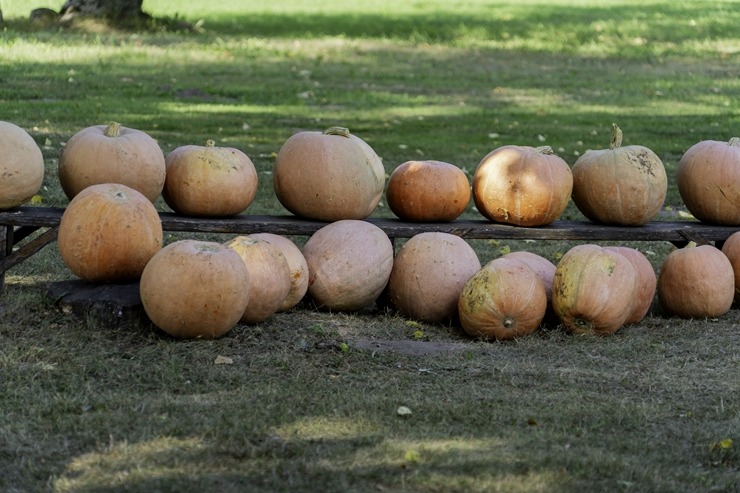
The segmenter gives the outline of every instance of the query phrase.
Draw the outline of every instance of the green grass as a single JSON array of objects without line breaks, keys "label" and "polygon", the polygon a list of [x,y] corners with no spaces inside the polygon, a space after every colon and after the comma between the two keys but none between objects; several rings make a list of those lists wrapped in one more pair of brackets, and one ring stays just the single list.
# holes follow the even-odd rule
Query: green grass
[{"label": "green grass", "polygon": [[[148,325],[113,328],[63,312],[44,296],[46,282],[72,278],[52,245],[8,273],[0,313],[0,491],[198,491],[618,491],[653,492],[737,491],[740,364],[737,309],[716,320],[685,321],[663,317],[657,305],[645,321],[608,338],[574,337],[552,322],[536,334],[510,343],[483,343],[467,339],[456,326],[416,324],[377,307],[354,314],[328,314],[304,305],[255,326],[242,325],[216,341],[174,341]],[[25,127],[42,147],[48,169],[41,195],[45,205],[66,205],[55,170],[61,145],[81,128],[114,120],[156,136],[164,151],[210,138],[245,150],[260,172],[260,192],[248,213],[285,213],[273,194],[269,172],[279,146],[295,131],[343,124],[372,145],[389,171],[409,159],[427,158],[452,162],[471,173],[484,154],[504,144],[549,145],[571,165],[587,149],[607,147],[612,121],[624,129],[625,143],[649,146],[663,159],[670,177],[665,216],[683,207],[675,185],[674,168],[683,151],[701,139],[728,140],[740,129],[740,13],[733,2],[661,1],[553,1],[363,2],[227,1],[202,5],[182,0],[145,0],[143,8],[159,18],[147,31],[133,32],[87,22],[72,29],[38,28],[25,21],[33,2],[0,0],[6,23],[0,27],[0,119]],[[471,240],[483,263],[509,249],[529,249],[556,261],[570,243]],[[671,244],[638,243],[658,269]],[[410,407],[412,416],[397,416],[398,406]],[[572,205],[563,217],[583,218]],[[183,29],[182,20],[198,25],[194,32]],[[232,364],[216,364],[217,356],[231,357]],[[480,217],[471,207],[465,217]]]}]

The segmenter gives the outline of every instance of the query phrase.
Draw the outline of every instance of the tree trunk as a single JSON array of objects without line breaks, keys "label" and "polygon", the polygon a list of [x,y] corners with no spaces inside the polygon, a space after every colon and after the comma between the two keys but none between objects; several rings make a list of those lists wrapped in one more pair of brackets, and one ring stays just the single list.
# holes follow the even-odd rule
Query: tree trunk
[{"label": "tree trunk", "polygon": [[61,9],[60,14],[63,18],[68,18],[80,15],[104,18],[113,20],[132,19],[147,17],[149,16],[142,11],[142,4],[143,0],[67,0]]}]

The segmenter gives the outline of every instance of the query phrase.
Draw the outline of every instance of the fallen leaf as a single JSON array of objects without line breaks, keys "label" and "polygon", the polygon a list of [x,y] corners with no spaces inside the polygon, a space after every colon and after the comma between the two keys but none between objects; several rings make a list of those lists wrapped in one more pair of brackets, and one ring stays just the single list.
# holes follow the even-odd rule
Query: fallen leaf
[{"label": "fallen leaf", "polygon": [[219,355],[215,359],[214,363],[217,365],[221,365],[225,364],[229,365],[234,363],[234,362],[232,358]]}]

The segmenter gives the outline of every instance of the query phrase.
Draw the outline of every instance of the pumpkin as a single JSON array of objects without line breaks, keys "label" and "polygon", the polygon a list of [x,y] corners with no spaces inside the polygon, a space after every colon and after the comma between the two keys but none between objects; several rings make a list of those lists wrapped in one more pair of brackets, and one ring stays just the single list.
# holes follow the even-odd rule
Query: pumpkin
[{"label": "pumpkin", "polygon": [[334,222],[320,228],[307,240],[302,250],[309,269],[309,280],[307,293],[318,307],[338,311],[352,311],[361,309],[376,300],[384,289],[388,281],[392,270],[394,249],[390,240],[384,231],[369,222],[348,219]]},{"label": "pumpkin", "polygon": [[149,260],[163,247],[163,231],[159,215],[153,204],[138,191],[121,184],[97,184],[84,189],[72,199],[62,214],[58,232],[57,243],[62,260],[75,275],[90,282],[126,282],[138,279]]},{"label": "pumpkin", "polygon": [[455,165],[441,161],[427,160],[425,161],[408,161],[398,166],[390,175],[386,192],[386,203],[393,213],[402,220],[416,222],[449,222],[460,216],[466,209],[471,197],[470,184],[464,172]]},{"label": "pumpkin", "polygon": [[308,268],[305,258],[299,247],[292,241],[286,237],[270,233],[258,233],[250,235],[251,238],[265,241],[279,248],[286,260],[290,269],[290,287],[289,292],[280,307],[278,311],[285,311],[297,305],[303,298],[307,292],[309,275]]},{"label": "pumpkin", "polygon": [[735,300],[740,300],[740,231],[732,234],[725,240],[721,248],[722,253],[730,260],[733,270],[735,282],[735,294],[734,296]]},{"label": "pumpkin", "polygon": [[537,148],[526,146],[507,145],[493,150],[480,161],[474,173],[472,187],[472,195],[477,209],[483,216],[492,221],[520,226],[542,226],[555,221],[564,211],[570,199],[573,183],[571,171],[566,162],[554,154],[551,148],[546,146]]},{"label": "pumpkin", "polygon": [[41,150],[34,140],[26,131],[12,123],[0,121],[0,164],[0,209],[9,209],[19,206],[31,199],[41,188],[45,172],[43,156]]},{"label": "pumpkin", "polygon": [[458,307],[460,322],[464,331],[471,336],[487,340],[509,340],[532,333],[538,328],[545,315],[547,307],[547,297],[544,285],[537,273],[520,260],[500,257],[491,261],[470,278],[464,286],[459,298]]},{"label": "pumpkin", "polygon": [[291,274],[287,260],[278,247],[268,242],[246,236],[237,236],[225,244],[236,251],[244,262],[249,272],[250,281],[249,300],[240,321],[250,324],[254,324],[264,321],[278,311],[289,292],[291,284],[290,280]]},{"label": "pumpkin", "polygon": [[332,127],[323,132],[304,131],[294,134],[282,145],[276,157],[273,170],[273,183],[276,197],[286,209],[297,216],[330,222],[345,219],[361,219],[370,215],[380,202],[385,184],[385,171],[380,158],[367,143],[344,128]]},{"label": "pumpkin", "polygon": [[171,336],[179,338],[217,338],[227,333],[236,326],[244,312],[250,296],[250,276],[245,263],[236,251],[216,242],[187,239],[171,243],[155,254],[146,266],[142,274],[140,284],[140,295],[144,309],[152,323]]},{"label": "pumpkin", "polygon": [[731,308],[735,293],[735,281],[732,263],[722,251],[711,245],[697,245],[691,241],[686,247],[672,251],[665,258],[658,277],[657,290],[659,302],[664,314],[683,318],[695,318],[718,317],[728,312]]},{"label": "pumpkin", "polygon": [[556,315],[570,332],[580,334],[610,335],[620,329],[632,314],[637,294],[637,275],[631,261],[620,253],[592,244],[582,244],[573,247],[565,253],[558,263],[553,280],[552,305]]},{"label": "pumpkin", "polygon": [[735,226],[740,225],[740,137],[735,137],[726,142],[708,140],[702,141],[690,147],[682,156],[677,166],[676,174],[678,191],[689,212],[700,221],[713,224]]},{"label": "pumpkin", "polygon": [[514,251],[503,255],[502,258],[517,260],[522,262],[533,270],[540,277],[546,292],[548,304],[551,302],[552,294],[552,287],[554,275],[556,267],[551,261],[541,256],[531,252],[525,251]]},{"label": "pumpkin", "polygon": [[637,287],[636,298],[631,316],[625,321],[625,325],[636,324],[643,320],[647,314],[655,298],[657,282],[657,277],[654,269],[647,257],[638,250],[634,248],[619,246],[607,246],[606,249],[614,251],[623,255],[631,262],[635,270],[637,277]]},{"label": "pumpkin", "polygon": [[477,254],[467,242],[458,236],[441,232],[424,232],[416,235],[407,240],[395,256],[388,284],[388,294],[391,305],[404,315],[412,318],[431,323],[450,321],[457,317],[457,303],[464,285],[481,267]]},{"label": "pumpkin", "polygon": [[612,137],[609,149],[589,150],[579,157],[574,164],[572,170],[574,183],[572,196],[574,204],[588,219],[596,223],[629,226],[647,225],[662,207],[667,193],[667,175],[663,164],[659,157],[647,147],[636,145],[622,146],[622,132],[616,124],[612,126]]},{"label": "pumpkin", "polygon": [[205,146],[187,145],[178,147],[165,156],[166,176],[162,196],[169,207],[177,213],[190,216],[205,217],[232,216],[245,211],[255,198],[258,185],[258,177],[254,165],[248,156],[240,150],[229,147],[217,147],[214,140],[208,140]]},{"label": "pumpkin", "polygon": [[166,171],[165,157],[157,142],[145,132],[135,129],[125,127],[116,122],[106,125],[98,125],[84,128],[71,137],[61,151],[58,163],[59,180],[65,194],[70,200],[88,186],[104,183],[119,183],[139,191],[153,203],[163,190]]}]

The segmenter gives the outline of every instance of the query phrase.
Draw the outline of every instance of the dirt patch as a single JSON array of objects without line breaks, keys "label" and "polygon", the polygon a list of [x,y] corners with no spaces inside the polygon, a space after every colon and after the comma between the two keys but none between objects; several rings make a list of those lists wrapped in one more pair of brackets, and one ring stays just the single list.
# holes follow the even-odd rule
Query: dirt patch
[{"label": "dirt patch", "polygon": [[358,338],[349,340],[349,345],[354,349],[375,352],[383,352],[408,355],[413,356],[420,356],[453,353],[463,351],[470,351],[475,348],[469,344],[458,342],[423,341],[403,340],[377,340],[365,338]]}]

